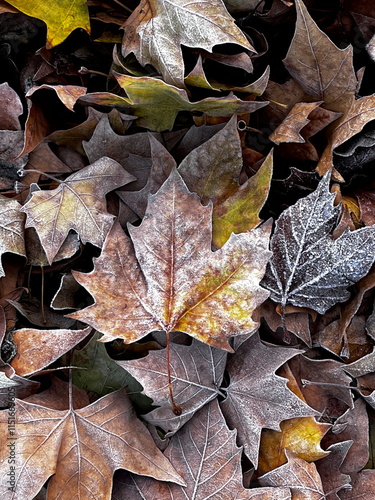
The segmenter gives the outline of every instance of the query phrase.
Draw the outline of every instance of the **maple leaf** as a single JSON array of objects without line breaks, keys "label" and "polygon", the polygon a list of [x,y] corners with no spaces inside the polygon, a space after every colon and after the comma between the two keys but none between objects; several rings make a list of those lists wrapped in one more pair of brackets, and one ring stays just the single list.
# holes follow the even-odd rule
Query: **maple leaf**
[{"label": "maple leaf", "polygon": [[309,463],[304,460],[297,457],[290,451],[285,451],[289,462],[283,465],[278,468],[271,471],[259,478],[259,483],[263,486],[271,486],[278,487],[282,486],[290,488],[292,493],[293,497],[299,500],[323,500],[325,497],[321,480],[314,463]]},{"label": "maple leaf", "polygon": [[351,480],[350,476],[346,474],[342,474],[340,471],[342,464],[345,459],[348,452],[353,443],[352,441],[341,441],[341,442],[333,444],[327,448],[328,456],[321,460],[317,461],[316,466],[319,474],[321,478],[324,489],[324,491],[328,492],[326,498],[329,500],[340,500],[340,498],[337,494],[338,491],[343,490],[350,490],[352,489],[350,484]]},{"label": "maple leaf", "polygon": [[227,96],[218,98],[209,97],[196,102],[190,102],[186,91],[166,83],[156,78],[148,77],[134,77],[113,72],[119,84],[130,98],[126,98],[106,92],[89,93],[80,98],[80,102],[91,104],[96,104],[108,106],[117,106],[133,110],[134,114],[138,117],[137,124],[150,130],[158,132],[172,129],[178,111],[197,111],[205,113],[210,116],[231,116],[236,113],[251,113],[267,105],[267,102],[245,101],[239,99],[231,93]]},{"label": "maple leaf", "polygon": [[5,275],[4,269],[2,265],[1,258],[4,253],[9,252],[17,254],[22,256],[26,256],[25,252],[24,231],[24,215],[20,213],[21,205],[15,200],[0,195],[0,213],[1,217],[0,228],[0,277]]},{"label": "maple leaf", "polygon": [[320,30],[309,14],[302,0],[296,0],[297,20],[295,34],[286,57],[283,62],[291,75],[296,80],[306,93],[316,101],[324,101],[324,105],[330,110],[340,112],[348,108],[354,99],[354,94],[357,83],[352,61],[353,55],[352,45],[340,50],[324,32]]},{"label": "maple leaf", "polygon": [[298,306],[311,308],[322,314],[334,304],[345,301],[351,296],[346,288],[367,274],[375,258],[375,227],[366,227],[352,232],[346,231],[336,240],[331,237],[331,233],[338,221],[340,206],[333,206],[335,195],[329,192],[330,172],[326,172],[315,191],[284,211],[276,222],[276,229],[271,241],[273,256],[270,262],[262,285],[271,291],[271,299],[281,304],[283,309],[288,302]]},{"label": "maple leaf", "polygon": [[186,488],[164,483],[158,483],[150,479],[131,475],[114,485],[114,498],[123,498],[131,495],[135,487],[135,498],[162,498],[166,500],[175,500],[221,498],[228,500],[286,500],[290,498],[289,490],[285,488],[262,488],[254,490],[246,490],[242,484],[242,476],[240,464],[241,456],[241,448],[236,446],[235,431],[229,431],[216,399],[202,408],[171,440],[164,454],[179,471],[187,484]]},{"label": "maple leaf", "polygon": [[126,183],[135,179],[116,162],[106,156],[96,162],[72,174],[59,184],[57,188],[51,190],[34,192],[31,199],[20,209],[27,214],[26,227],[35,227],[50,265],[71,229],[78,233],[83,244],[89,242],[101,248],[106,235],[112,224],[114,216],[107,213],[106,206],[105,194]]},{"label": "maple leaf", "polygon": [[160,71],[166,83],[184,87],[184,63],[182,55],[181,46],[196,47],[212,52],[213,46],[221,44],[235,44],[255,52],[245,36],[236,25],[221,1],[212,2],[205,0],[198,3],[193,3],[187,0],[171,0],[167,1],[155,0],[143,0],[122,27],[125,31],[122,47],[123,57],[133,52],[143,67],[149,63]]},{"label": "maple leaf", "polygon": [[230,378],[229,386],[225,390],[227,397],[222,404],[223,413],[230,427],[237,428],[239,441],[244,447],[244,451],[256,468],[258,463],[258,453],[262,427],[280,431],[279,423],[283,420],[297,417],[318,415],[319,414],[291,392],[287,387],[287,380],[275,374],[276,370],[287,361],[301,352],[297,349],[283,348],[279,346],[269,346],[262,344],[258,334],[256,333],[240,346],[228,363],[227,368]]},{"label": "maple leaf", "polygon": [[216,247],[222,247],[232,233],[238,233],[247,231],[258,225],[261,221],[258,215],[267,198],[272,174],[272,152],[265,160],[255,175],[239,186],[238,180],[242,167],[242,150],[237,125],[236,117],[234,116],[227,125],[210,139],[189,153],[181,163],[178,170],[190,190],[195,191],[205,205],[210,199],[213,204],[213,242]]},{"label": "maple leaf", "polygon": [[177,171],[173,170],[169,178],[155,195],[150,195],[146,216],[139,227],[128,227],[135,248],[119,227],[115,227],[106,240],[101,257],[95,261],[94,271],[88,274],[74,273],[77,281],[87,289],[95,299],[95,304],[68,316],[87,323],[104,333],[104,341],[119,337],[129,342],[142,338],[149,332],[162,329],[167,332],[179,330],[214,346],[231,351],[228,341],[229,337],[254,330],[256,324],[251,317],[253,311],[268,295],[258,285],[269,257],[267,246],[269,227],[264,225],[247,233],[232,236],[220,250],[211,252],[211,221],[212,207],[203,207],[197,196],[189,192]]},{"label": "maple leaf", "polygon": [[[121,468],[167,481],[175,481],[180,484],[185,483],[158,449],[144,425],[136,418],[125,391],[122,389],[105,396],[85,408],[75,409],[71,406],[67,409],[62,409],[60,401],[50,398],[43,400],[43,393],[32,401],[40,400],[40,404],[15,399],[16,427],[16,454],[15,475],[16,481],[14,492],[19,499],[33,499],[48,478],[53,475],[48,484],[48,498],[70,499],[75,497],[84,499],[95,498],[110,499],[113,473],[116,469]],[[4,498],[9,498],[9,466],[8,462],[9,450],[7,446],[1,446],[0,475],[0,491]],[[1,436],[7,436],[8,418],[8,410],[0,411]]]},{"label": "maple leaf", "polygon": [[171,344],[169,361],[174,398],[175,402],[183,409],[182,415],[178,416],[174,414],[170,404],[168,384],[166,349],[159,351],[151,351],[147,357],[130,361],[119,361],[118,363],[143,385],[145,394],[153,399],[154,403],[158,408],[144,416],[146,420],[172,434],[185,424],[200,408],[220,394],[219,388],[223,378],[227,354],[226,352],[206,345],[194,339],[190,346]]},{"label": "maple leaf", "polygon": [[30,3],[23,0],[11,0],[7,2],[29,16],[43,20],[47,25],[47,48],[51,48],[63,42],[72,31],[78,28],[82,28],[90,34],[90,22],[88,9],[85,0],[61,0],[57,3],[53,3],[53,9],[50,2],[46,0],[42,0],[35,3]]},{"label": "maple leaf", "polygon": [[105,113],[101,118],[92,136],[89,141],[83,141],[83,148],[91,164],[104,156],[111,158],[121,164],[126,171],[135,176],[136,179],[130,184],[129,189],[134,190],[142,188],[145,184],[148,178],[151,165],[151,158],[150,143],[147,134],[141,133],[121,136],[115,133],[111,126],[107,115]]}]

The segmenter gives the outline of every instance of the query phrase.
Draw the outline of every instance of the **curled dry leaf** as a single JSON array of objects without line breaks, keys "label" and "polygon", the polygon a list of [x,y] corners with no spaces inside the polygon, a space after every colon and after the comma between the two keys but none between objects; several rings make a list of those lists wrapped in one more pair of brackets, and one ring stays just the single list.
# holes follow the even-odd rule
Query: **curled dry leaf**
[{"label": "curled dry leaf", "polygon": [[221,44],[236,44],[250,51],[254,50],[241,30],[235,25],[234,20],[221,2],[213,2],[206,0],[195,3],[185,0],[174,0],[167,3],[159,0],[143,0],[122,27],[125,31],[122,47],[123,56],[133,52],[143,67],[149,63],[160,71],[165,81],[178,87],[184,87],[184,63],[182,55],[181,46],[196,47],[212,52],[213,46]]},{"label": "curled dry leaf", "polygon": [[333,165],[333,153],[334,149],[356,134],[360,132],[367,123],[375,118],[375,94],[373,94],[354,101],[341,118],[337,122],[337,124],[329,139],[328,144],[321,157],[317,169],[320,175],[325,174]]},{"label": "curled dry leaf", "polygon": [[108,106],[118,106],[132,110],[137,117],[137,125],[147,128],[151,131],[159,132],[172,129],[178,111],[196,111],[205,113],[209,116],[231,116],[235,114],[250,113],[266,106],[268,102],[247,101],[239,99],[232,93],[225,97],[215,98],[210,97],[194,102],[189,101],[187,93],[183,90],[168,84],[159,79],[150,77],[134,77],[113,72],[119,84],[125,91],[129,99],[106,92],[89,93],[80,98],[81,103],[96,104]]},{"label": "curled dry leaf", "polygon": [[[112,486],[112,477],[115,470],[121,468],[140,474],[149,475],[159,480],[170,481],[184,484],[182,479],[158,449],[144,425],[137,419],[124,389],[112,393],[81,409],[68,408],[64,411],[16,399],[15,410],[17,417],[17,458],[15,468],[17,498],[28,500],[34,499],[49,477],[48,493],[49,497],[64,500],[75,498],[98,498],[109,499]],[[9,471],[8,457],[10,452],[7,446],[0,446],[0,492],[3,498],[9,498],[7,478]],[[2,410],[0,414],[1,439],[6,439],[8,428],[8,410]]]},{"label": "curled dry leaf", "polygon": [[78,233],[83,244],[89,242],[97,246],[101,247],[113,221],[113,216],[107,213],[106,206],[105,194],[133,180],[133,176],[127,172],[116,162],[106,157],[72,174],[59,184],[57,188],[51,190],[34,192],[31,199],[20,209],[27,214],[26,227],[35,227],[49,263],[51,264],[71,229]]},{"label": "curled dry leaf", "polygon": [[330,172],[327,172],[320,182],[316,190],[283,212],[277,221],[275,232],[271,240],[273,255],[262,283],[264,287],[271,291],[271,299],[280,303],[283,311],[288,302],[298,306],[311,308],[322,314],[338,302],[344,302],[351,296],[346,287],[358,281],[367,274],[375,258],[375,226],[367,227],[351,232],[346,231],[334,241],[331,234],[338,221],[340,206],[333,206],[335,195],[329,191]]},{"label": "curled dry leaf", "polygon": [[229,337],[254,330],[256,325],[251,316],[254,308],[267,298],[267,293],[259,286],[269,254],[268,250],[269,224],[249,232],[232,236],[220,250],[212,252],[211,248],[212,208],[202,206],[197,196],[189,192],[177,171],[173,170],[170,176],[156,194],[150,196],[145,218],[139,227],[128,226],[132,242],[116,225],[107,238],[100,258],[95,261],[94,271],[88,274],[74,273],[77,281],[91,293],[96,303],[69,316],[83,321],[104,333],[104,341],[118,337],[130,342],[140,339],[153,330],[182,331],[211,345],[231,351],[228,341]]}]

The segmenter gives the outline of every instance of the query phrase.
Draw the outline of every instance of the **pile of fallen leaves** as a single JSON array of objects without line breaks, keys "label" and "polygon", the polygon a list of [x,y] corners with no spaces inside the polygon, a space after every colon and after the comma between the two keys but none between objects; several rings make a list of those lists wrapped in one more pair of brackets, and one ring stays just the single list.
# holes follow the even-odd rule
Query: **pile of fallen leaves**
[{"label": "pile of fallen leaves", "polygon": [[266,0],[140,0],[39,0],[0,0],[0,336],[2,341],[0,363],[0,498],[23,500],[87,499],[340,500],[375,498],[375,307],[375,92],[375,19],[372,1]]}]

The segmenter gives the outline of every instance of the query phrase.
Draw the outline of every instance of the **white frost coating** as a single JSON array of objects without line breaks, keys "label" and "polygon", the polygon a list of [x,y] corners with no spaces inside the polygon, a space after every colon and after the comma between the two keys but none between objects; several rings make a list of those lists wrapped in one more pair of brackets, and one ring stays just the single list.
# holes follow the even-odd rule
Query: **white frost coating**
[{"label": "white frost coating", "polygon": [[[236,25],[221,1],[204,0],[199,2],[192,2],[188,0],[156,0],[151,17],[139,23],[137,18],[138,8],[124,26],[125,34],[122,52],[124,57],[133,51],[142,65],[151,64],[161,72],[165,82],[180,87],[184,87],[184,63],[181,49],[181,45],[188,47],[197,47],[211,52],[214,45],[232,43],[240,45],[251,51],[255,51],[242,32]],[[129,31],[131,37],[132,28],[136,31],[137,35],[134,40],[129,40],[126,35]]]},{"label": "white frost coating", "polygon": [[311,308],[322,314],[334,304],[347,300],[351,294],[346,289],[367,274],[375,258],[375,226],[365,227],[352,232],[346,230],[337,240],[333,240],[331,233],[336,225],[341,206],[333,206],[334,195],[329,190],[330,171],[324,175],[315,191],[284,211],[276,223],[275,233],[271,240],[271,248],[273,255],[267,269],[266,275],[261,284],[271,292],[271,298],[283,306],[289,303],[299,306]]}]

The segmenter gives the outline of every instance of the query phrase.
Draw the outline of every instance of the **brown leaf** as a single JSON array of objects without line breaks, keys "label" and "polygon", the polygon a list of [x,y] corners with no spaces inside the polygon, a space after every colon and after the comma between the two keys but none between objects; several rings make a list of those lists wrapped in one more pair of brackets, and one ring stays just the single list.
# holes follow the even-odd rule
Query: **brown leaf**
[{"label": "brown leaf", "polygon": [[122,27],[125,31],[121,53],[125,56],[133,52],[143,67],[149,63],[162,73],[165,82],[180,87],[184,87],[184,63],[181,49],[181,45],[201,48],[211,52],[214,46],[229,43],[239,45],[251,51],[255,51],[240,29],[235,25],[234,20],[228,13],[223,4],[210,2],[205,0],[196,5],[184,0],[175,0],[167,5],[159,0],[143,0]]},{"label": "brown leaf", "polygon": [[[232,236],[225,246],[217,252],[211,252],[211,207],[203,207],[197,196],[188,191],[178,172],[174,170],[168,179],[155,195],[150,196],[146,215],[139,227],[128,227],[135,249],[135,255],[131,243],[119,228],[115,228],[108,237],[101,256],[95,263],[95,270],[88,275],[73,273],[76,278],[95,298],[96,304],[69,316],[86,322],[105,334],[105,340],[121,337],[131,342],[144,336],[153,330],[182,331],[216,347],[231,350],[228,341],[229,337],[248,331],[253,331],[256,325],[251,316],[254,309],[266,298],[266,294],[258,285],[269,255],[267,248],[269,224],[249,232]],[[109,297],[108,290],[113,291]]]},{"label": "brown leaf", "polygon": [[333,444],[327,448],[329,455],[320,460],[317,461],[316,466],[322,482],[324,490],[326,494],[325,500],[339,500],[343,497],[337,495],[337,492],[343,490],[351,490],[350,484],[351,480],[350,476],[340,472],[340,469],[345,458],[352,445],[352,441],[348,440],[349,441],[343,441]]},{"label": "brown leaf", "polygon": [[0,101],[2,104],[0,111],[0,117],[1,129],[8,130],[14,130],[12,131],[20,130],[21,126],[20,127],[19,117],[23,112],[23,107],[20,99],[16,92],[5,82],[0,84]]},{"label": "brown leaf", "polygon": [[[50,498],[70,499],[75,497],[85,499],[96,497],[109,500],[111,495],[112,479],[113,472],[120,467],[141,474],[149,475],[159,480],[174,481],[183,485],[182,479],[157,448],[147,430],[136,418],[124,389],[105,396],[87,407],[80,409],[57,410],[24,401],[16,400],[15,412],[17,417],[16,425],[17,439],[15,445],[17,460],[14,471],[17,479],[15,491],[18,497],[26,500],[33,499],[48,478],[53,475],[49,482],[48,493]],[[9,471],[8,457],[9,447],[2,445],[1,449],[0,474],[1,480],[0,491],[5,499],[8,494],[7,475]],[[8,428],[8,410],[0,412],[1,439],[6,439]]]},{"label": "brown leaf", "polygon": [[375,496],[375,470],[371,469],[369,470],[364,470],[357,474],[354,478],[351,490],[346,491],[340,493],[341,500],[369,500]]},{"label": "brown leaf", "polygon": [[260,340],[258,334],[255,334],[243,343],[229,361],[227,367],[230,378],[230,385],[225,389],[227,397],[222,404],[223,412],[227,421],[231,428],[237,428],[239,441],[244,447],[244,451],[256,468],[258,463],[258,453],[262,427],[280,431],[279,425],[281,421],[291,418],[317,415],[316,411],[311,408],[291,392],[287,387],[287,380],[275,374],[276,370],[287,361],[301,352],[295,349],[264,345]]},{"label": "brown leaf", "polygon": [[91,164],[104,156],[111,158],[119,163],[130,173],[137,178],[130,184],[129,189],[133,190],[137,190],[141,188],[146,184],[151,165],[151,152],[149,140],[147,134],[143,133],[122,136],[115,133],[111,126],[107,115],[105,113],[100,120],[90,140],[83,143],[83,147],[88,158]]},{"label": "brown leaf", "polygon": [[295,34],[286,57],[283,62],[291,75],[296,79],[306,93],[310,95],[315,101],[324,101],[324,106],[333,111],[341,112],[348,109],[353,101],[357,83],[352,61],[353,51],[351,45],[341,50],[332,42],[324,32],[320,30],[309,14],[302,0],[296,0],[297,20]]},{"label": "brown leaf", "polygon": [[1,262],[1,258],[4,253],[9,252],[23,256],[26,256],[25,252],[24,233],[24,215],[20,211],[21,205],[15,200],[0,195],[0,273],[0,277],[5,275],[4,269]]},{"label": "brown leaf", "polygon": [[352,444],[347,453],[340,468],[341,472],[345,474],[352,474],[357,472],[365,466],[369,458],[369,421],[365,402],[361,399],[357,399],[354,404],[354,408],[348,410],[342,415],[337,418],[331,432],[327,434],[324,440],[325,447],[345,441],[350,440]]},{"label": "brown leaf", "polygon": [[259,483],[263,486],[269,486],[278,487],[283,486],[291,489],[293,500],[321,500],[325,498],[321,479],[317,471],[314,463],[309,463],[304,460],[297,457],[290,451],[286,451],[288,463],[283,465],[278,468],[267,473],[259,478]]},{"label": "brown leaf", "polygon": [[263,488],[252,490],[246,490],[242,484],[242,476],[240,463],[241,449],[236,446],[235,431],[230,431],[226,424],[216,399],[215,400],[205,406],[172,438],[164,454],[179,471],[187,484],[186,488],[175,485],[169,485],[133,475],[123,478],[121,482],[115,483],[114,498],[134,498],[175,500],[221,498],[228,500],[286,500],[291,498],[287,488]]},{"label": "brown leaf", "polygon": [[22,209],[27,215],[26,227],[35,227],[48,260],[49,264],[51,264],[71,229],[75,230],[84,244],[88,242],[101,247],[113,221],[113,216],[107,213],[106,208],[105,194],[126,183],[135,179],[116,162],[107,157],[103,158],[73,174],[60,183],[58,187],[51,190],[34,192],[31,199],[26,203]]},{"label": "brown leaf", "polygon": [[27,156],[20,156],[22,150],[24,138],[24,133],[21,131],[16,131],[0,130],[0,160],[1,164],[0,177],[0,189],[5,190],[10,189],[14,189],[16,182],[19,178],[19,173],[27,163]]},{"label": "brown leaf", "polygon": [[375,118],[375,94],[353,101],[351,107],[348,107],[345,113],[337,122],[337,124],[330,137],[327,146],[322,155],[317,168],[318,173],[322,175],[330,169],[333,165],[333,150],[337,147],[356,134],[360,132],[367,123]]},{"label": "brown leaf", "polygon": [[28,328],[19,329],[14,332],[14,341],[17,345],[17,353],[10,364],[16,371],[18,375],[30,375],[46,367],[55,361],[75,346],[86,337],[91,332],[91,328],[89,327],[82,330],[69,330],[65,329],[51,330],[39,330]]},{"label": "brown leaf", "polygon": [[172,388],[176,404],[181,407],[183,412],[181,416],[177,416],[173,413],[170,402],[170,396],[168,388],[168,381],[166,349],[158,351],[151,351],[147,357],[130,361],[118,361],[120,365],[139,381],[144,388],[143,392],[153,400],[155,405],[159,407],[144,416],[147,421],[161,428],[170,435],[175,433],[183,425],[203,406],[220,394],[219,388],[222,382],[227,356],[226,352],[206,345],[194,339],[190,346],[171,344],[170,349],[170,364]]},{"label": "brown leaf", "polygon": [[281,124],[273,131],[269,138],[273,142],[278,145],[284,142],[289,142],[296,143],[305,142],[305,139],[300,134],[301,129],[309,123],[309,114],[323,102],[319,101],[320,102],[304,103],[303,102],[295,104]]}]

